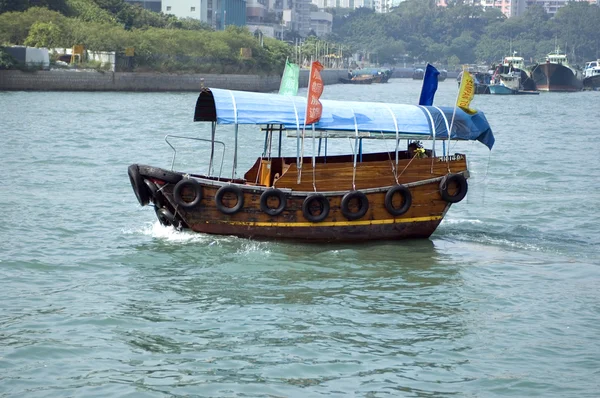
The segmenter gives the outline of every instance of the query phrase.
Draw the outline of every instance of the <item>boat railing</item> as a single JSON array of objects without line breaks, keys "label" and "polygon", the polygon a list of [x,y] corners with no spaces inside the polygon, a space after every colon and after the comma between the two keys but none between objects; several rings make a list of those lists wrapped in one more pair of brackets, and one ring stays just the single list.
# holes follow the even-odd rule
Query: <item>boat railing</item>
[{"label": "boat railing", "polygon": [[171,170],[174,170],[174,167],[177,154],[177,150],[173,144],[168,140],[173,138],[178,139],[191,140],[204,142],[211,143],[211,154],[209,162],[208,171],[207,175],[210,175],[213,170],[214,154],[214,144],[218,144],[222,146],[221,163],[219,168],[218,179],[222,178],[221,177],[224,161],[225,149],[226,147],[224,142],[220,141],[187,136],[182,136],[169,134],[165,136],[165,140],[167,144],[171,147],[174,153],[173,154],[171,166]]}]

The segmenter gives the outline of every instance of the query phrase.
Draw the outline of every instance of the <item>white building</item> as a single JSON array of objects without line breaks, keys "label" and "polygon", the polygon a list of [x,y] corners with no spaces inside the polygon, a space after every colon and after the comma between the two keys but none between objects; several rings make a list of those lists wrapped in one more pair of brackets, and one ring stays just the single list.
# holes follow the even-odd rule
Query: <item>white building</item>
[{"label": "white building", "polygon": [[593,5],[598,5],[598,0],[550,0],[552,1],[544,0],[527,0],[527,5],[537,4],[543,6],[545,10],[549,15],[553,17],[559,9],[565,6],[570,1],[586,1]]},{"label": "white building", "polygon": [[[565,6],[570,1],[586,1],[592,4],[598,4],[599,0],[467,0],[466,3],[472,5],[481,6],[485,8],[497,8],[507,17],[521,16],[529,6],[536,4],[543,6],[546,11],[552,18],[560,8]],[[447,6],[449,0],[436,0],[438,6]]]},{"label": "white building", "polygon": [[374,8],[376,12],[382,13],[386,13],[391,11],[393,7],[397,7],[403,2],[407,0],[374,0]]},{"label": "white building", "polygon": [[212,15],[209,21],[207,14],[207,0],[162,0],[161,11],[166,14],[172,14],[179,18],[191,18],[199,20],[206,23],[212,24]]},{"label": "white building", "polygon": [[354,9],[363,7],[370,8],[374,8],[374,0],[312,0],[312,3],[318,6],[319,9],[332,8],[347,8]]}]

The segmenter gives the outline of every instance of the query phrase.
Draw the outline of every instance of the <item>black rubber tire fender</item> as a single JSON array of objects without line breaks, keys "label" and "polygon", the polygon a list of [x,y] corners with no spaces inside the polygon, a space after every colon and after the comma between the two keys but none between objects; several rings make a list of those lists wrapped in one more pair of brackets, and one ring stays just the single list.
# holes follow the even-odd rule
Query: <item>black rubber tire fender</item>
[{"label": "black rubber tire fender", "polygon": [[[324,195],[320,194],[312,194],[307,197],[304,201],[302,207],[302,211],[304,216],[308,221],[313,222],[320,222],[327,218],[330,209],[330,205],[328,199]],[[321,213],[315,216],[311,213],[310,208],[314,201],[318,202],[318,203],[321,208]]]},{"label": "black rubber tire fender", "polygon": [[[369,202],[367,196],[363,192],[359,191],[350,191],[343,196],[341,203],[341,211],[344,216],[349,220],[357,220],[363,217],[367,212],[369,208]],[[352,199],[358,199],[360,203],[359,210],[355,212],[350,211],[349,204]]]},{"label": "black rubber tire fender", "polygon": [[176,224],[176,219],[172,212],[166,208],[162,207],[155,207],[155,211],[158,219],[161,225],[166,226],[171,226]]},{"label": "black rubber tire fender", "polygon": [[[242,189],[235,185],[227,185],[220,187],[215,196],[215,204],[218,210],[224,214],[232,215],[242,210],[244,203],[244,197]],[[225,194],[230,193],[235,194],[237,198],[237,202],[235,206],[231,208],[223,205],[222,201]]]},{"label": "black rubber tire fender", "polygon": [[141,206],[145,206],[149,204],[151,194],[145,183],[143,178],[139,171],[139,168],[137,164],[133,164],[128,167],[128,173],[131,185],[135,194],[137,199]]},{"label": "black rubber tire fender", "polygon": [[[441,181],[439,185],[439,191],[441,196],[444,201],[451,203],[457,203],[464,199],[467,193],[468,189],[468,184],[466,178],[461,174],[447,174]],[[448,188],[451,183],[455,183],[458,187],[458,191],[453,194],[448,193]]]},{"label": "black rubber tire fender", "polygon": [[[404,185],[399,184],[392,187],[386,192],[384,203],[386,209],[390,214],[394,216],[398,216],[402,215],[407,212],[410,208],[412,204],[412,195],[409,189]],[[394,207],[393,202],[393,196],[399,193],[402,197],[404,202],[402,206],[398,208]]]},{"label": "black rubber tire fender", "polygon": [[182,173],[175,172],[156,167],[145,165],[138,165],[139,171],[143,176],[149,177],[164,181],[169,183],[177,184],[183,177]]},{"label": "black rubber tire fender", "polygon": [[163,207],[165,203],[165,199],[163,194],[162,192],[154,182],[148,179],[144,179],[144,182],[147,187],[148,188],[151,195],[150,200],[155,206],[159,207]]},{"label": "black rubber tire fender", "polygon": [[[286,206],[287,202],[287,198],[286,194],[282,191],[278,189],[274,188],[269,188],[262,193],[260,199],[260,207],[263,212],[270,216],[276,216],[282,213]],[[276,197],[279,201],[279,206],[275,208],[268,207],[268,200],[272,197]]]},{"label": "black rubber tire fender", "polygon": [[[195,180],[190,178],[186,178],[179,181],[175,186],[173,193],[173,197],[176,204],[186,209],[190,209],[195,208],[199,204],[202,199],[203,195],[202,190],[202,186]],[[191,189],[195,193],[194,199],[190,202],[186,202],[183,198],[182,193],[185,188]]]}]

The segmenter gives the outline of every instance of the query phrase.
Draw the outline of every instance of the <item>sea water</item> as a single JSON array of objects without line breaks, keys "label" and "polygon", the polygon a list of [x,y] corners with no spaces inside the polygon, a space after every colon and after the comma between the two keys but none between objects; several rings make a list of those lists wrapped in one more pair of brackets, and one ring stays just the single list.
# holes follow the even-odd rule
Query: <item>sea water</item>
[{"label": "sea water", "polygon": [[[310,244],[260,241],[175,231],[159,225],[151,207],[140,207],[130,186],[126,168],[134,162],[170,168],[173,153],[163,138],[168,134],[209,138],[209,127],[192,121],[197,93],[126,93],[0,92],[0,210],[0,397],[155,397],[164,396],[247,397],[391,396],[416,397],[464,396],[469,397],[597,397],[600,393],[600,161],[599,126],[600,92],[542,93],[538,96],[476,96],[471,105],[484,111],[497,138],[492,152],[479,143],[450,143],[451,152],[466,153],[471,173],[467,198],[453,206],[431,239],[357,244]],[[418,103],[421,82],[392,78],[388,84],[326,86],[323,98],[352,100]],[[254,129],[240,129],[239,174],[249,167],[262,152],[263,136]],[[207,166],[207,146],[179,153],[177,158],[195,171]],[[434,103],[451,106],[456,100],[457,82],[450,78],[440,84]],[[328,153],[350,151],[352,140],[331,141]],[[226,158],[222,174],[231,176],[233,164]],[[283,148],[295,150],[296,140],[284,139]],[[367,144],[393,150],[393,143],[380,142]],[[224,129],[217,138],[232,139],[232,131]]]}]

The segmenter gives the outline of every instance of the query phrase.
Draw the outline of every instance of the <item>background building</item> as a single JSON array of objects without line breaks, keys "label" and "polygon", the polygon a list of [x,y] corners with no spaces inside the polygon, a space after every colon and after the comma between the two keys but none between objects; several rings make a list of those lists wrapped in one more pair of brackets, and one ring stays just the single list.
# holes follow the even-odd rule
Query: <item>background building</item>
[{"label": "background building", "polygon": [[[522,16],[527,8],[528,7],[535,4],[542,5],[548,14],[552,17],[556,14],[557,10],[566,5],[570,1],[585,1],[591,4],[598,4],[600,0],[466,0],[466,4],[481,6],[485,8],[490,7],[499,9],[507,17]],[[438,6],[447,6],[448,0],[436,0]]]},{"label": "background building", "polygon": [[312,31],[314,31],[317,36],[320,37],[331,33],[332,27],[333,15],[329,13],[322,11],[314,12],[314,11],[310,13],[310,26]]},{"label": "background building", "polygon": [[267,0],[247,0],[246,7],[246,18],[247,16],[246,24],[252,24],[263,23],[267,15]]},{"label": "background building", "polygon": [[209,23],[207,15],[207,0],[162,0],[161,11],[166,14],[172,14],[179,18],[190,18],[197,19],[203,22]]},{"label": "background building", "polygon": [[318,6],[319,9],[330,8],[347,8],[354,9],[363,7],[370,8],[374,8],[374,0],[313,0],[312,3]]},{"label": "background building", "polygon": [[124,1],[130,4],[137,5],[145,9],[155,12],[161,12],[161,0],[126,0]]}]

